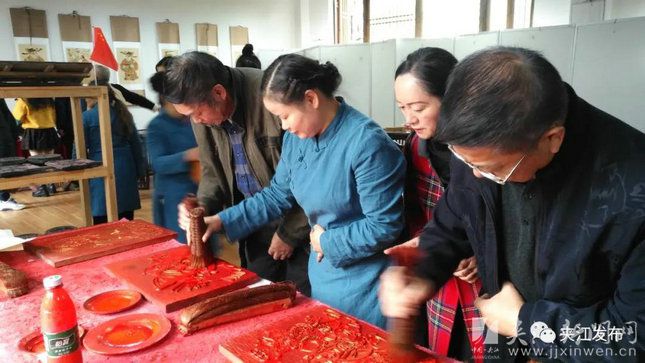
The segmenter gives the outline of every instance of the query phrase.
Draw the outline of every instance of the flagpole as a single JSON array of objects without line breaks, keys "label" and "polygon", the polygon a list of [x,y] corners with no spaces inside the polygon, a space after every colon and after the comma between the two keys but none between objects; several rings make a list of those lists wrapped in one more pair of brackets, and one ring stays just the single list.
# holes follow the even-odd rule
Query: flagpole
[{"label": "flagpole", "polygon": [[93,60],[92,62],[93,69],[94,75],[94,80],[95,86],[98,86],[97,80],[96,65],[96,64]]}]

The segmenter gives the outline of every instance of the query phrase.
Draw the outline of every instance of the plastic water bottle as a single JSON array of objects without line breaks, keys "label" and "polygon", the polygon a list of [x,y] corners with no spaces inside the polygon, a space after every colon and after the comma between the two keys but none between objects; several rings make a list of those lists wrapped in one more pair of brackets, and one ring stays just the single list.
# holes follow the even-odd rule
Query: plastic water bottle
[{"label": "plastic water bottle", "polygon": [[43,279],[43,284],[45,288],[45,295],[42,301],[40,314],[41,318],[41,331],[43,335],[47,356],[47,362],[82,362],[82,356],[78,332],[77,316],[74,304],[70,297],[63,287],[62,278],[60,275],[52,275]]}]

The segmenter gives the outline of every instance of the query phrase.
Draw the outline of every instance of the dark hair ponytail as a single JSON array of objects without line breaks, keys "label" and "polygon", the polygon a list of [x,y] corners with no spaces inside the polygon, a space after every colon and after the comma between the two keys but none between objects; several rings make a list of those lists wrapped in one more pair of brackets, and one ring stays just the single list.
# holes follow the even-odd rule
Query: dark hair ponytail
[{"label": "dark hair ponytail", "polygon": [[448,77],[457,63],[457,59],[449,52],[441,48],[429,47],[425,47],[410,53],[397,69],[395,75],[395,79],[400,76],[409,73],[422,84],[425,91],[429,94],[442,98],[445,93]]},{"label": "dark hair ponytail", "polygon": [[132,114],[128,110],[126,105],[115,96],[114,92],[110,86],[108,86],[108,94],[110,106],[112,106],[116,113],[118,126],[117,131],[120,135],[130,136],[129,135],[136,131]]},{"label": "dark hair ponytail", "polygon": [[241,57],[240,55],[236,62],[236,67],[244,67],[261,69],[261,63],[258,57],[254,53],[254,49],[252,44],[246,44],[243,48]]},{"label": "dark hair ponytail", "polygon": [[268,67],[264,74],[261,86],[262,91],[264,95],[275,99],[284,104],[301,102],[304,98],[305,91],[312,89],[317,89],[329,98],[333,97],[341,82],[342,78],[336,66],[329,62],[322,64],[315,60],[296,54],[287,54],[279,57]]},{"label": "dark hair ponytail", "polygon": [[162,105],[165,103],[164,93],[165,91],[165,85],[164,87],[166,77],[165,75],[165,71],[156,72],[156,73],[148,80],[153,90],[158,93],[159,100],[159,104]]}]

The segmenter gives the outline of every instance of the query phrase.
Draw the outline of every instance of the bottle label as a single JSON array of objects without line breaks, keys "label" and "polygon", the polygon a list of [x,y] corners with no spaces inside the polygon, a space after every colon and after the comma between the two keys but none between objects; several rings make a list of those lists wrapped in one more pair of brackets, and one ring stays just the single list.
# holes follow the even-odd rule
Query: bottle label
[{"label": "bottle label", "polygon": [[65,355],[73,352],[77,350],[79,346],[78,336],[78,328],[76,324],[74,327],[66,331],[58,333],[43,333],[45,347],[47,352],[47,355],[51,357],[56,357]]}]

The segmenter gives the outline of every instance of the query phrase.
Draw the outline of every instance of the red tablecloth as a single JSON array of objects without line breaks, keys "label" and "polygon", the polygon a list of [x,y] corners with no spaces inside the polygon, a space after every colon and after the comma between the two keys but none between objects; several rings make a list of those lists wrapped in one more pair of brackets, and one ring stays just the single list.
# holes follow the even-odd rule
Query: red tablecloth
[{"label": "red tablecloth", "polygon": [[[44,290],[42,283],[43,277],[54,274],[62,275],[65,288],[74,300],[77,310],[79,324],[89,330],[103,322],[122,315],[147,312],[151,313],[164,314],[161,309],[146,301],[142,302],[134,309],[111,315],[98,315],[85,311],[82,306],[83,302],[90,297],[104,291],[127,288],[123,283],[108,274],[103,266],[108,263],[145,255],[177,246],[177,242],[173,240],[121,253],[58,268],[51,267],[36,257],[23,252],[0,252],[0,260],[26,273],[29,279],[30,293],[14,299],[0,298],[0,361],[25,362],[37,361],[35,356],[21,352],[18,348],[18,341],[25,335],[39,328],[39,309]],[[96,354],[83,349],[84,362],[104,361],[123,362],[149,362],[153,361],[192,362],[225,362],[225,358],[218,351],[219,344],[240,334],[272,322],[282,317],[297,314],[305,308],[314,304],[321,304],[313,300],[299,295],[294,307],[288,310],[207,329],[190,336],[182,336],[176,328],[178,321],[178,312],[166,314],[173,324],[172,330],[164,340],[157,344],[144,350],[123,355],[107,356]]]}]

